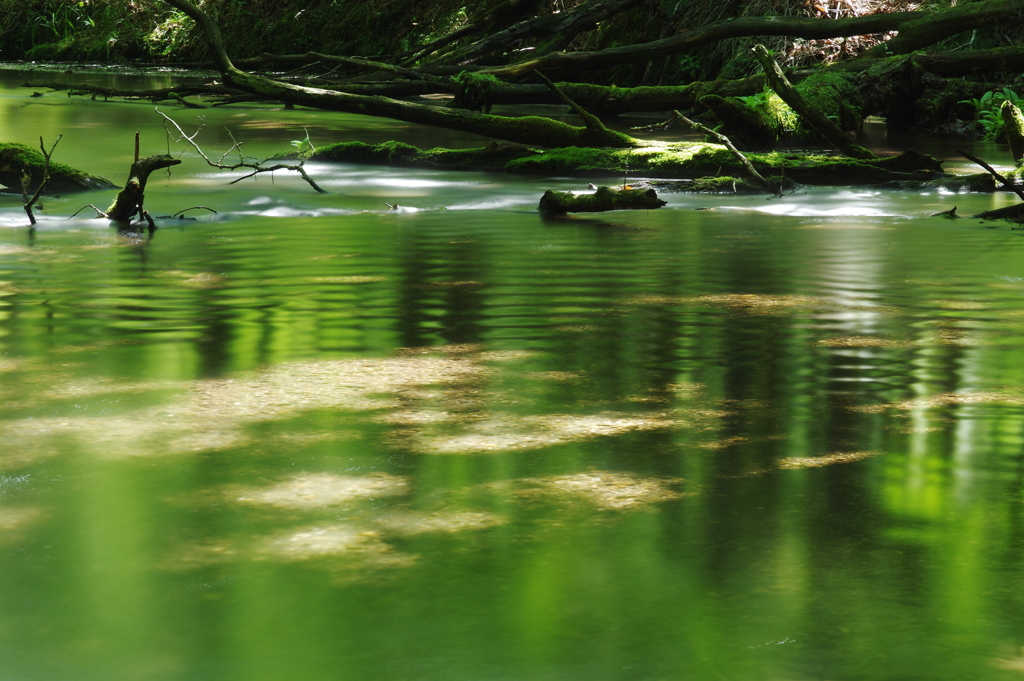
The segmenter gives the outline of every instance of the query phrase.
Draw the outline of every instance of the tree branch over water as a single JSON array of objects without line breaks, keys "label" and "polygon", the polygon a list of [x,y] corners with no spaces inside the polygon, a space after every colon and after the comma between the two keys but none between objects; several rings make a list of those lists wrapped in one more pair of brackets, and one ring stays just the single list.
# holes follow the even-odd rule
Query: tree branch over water
[{"label": "tree branch over water", "polygon": [[[232,138],[233,146],[216,161],[210,159],[194,139],[205,126],[205,120],[200,116],[200,125],[194,134],[188,136],[176,121],[156,108],[156,112],[164,119],[166,129],[168,124],[176,130],[180,140],[188,142],[193,148],[211,167],[227,170],[249,169],[253,171],[229,183],[234,184],[258,174],[280,170],[287,170],[298,173],[314,190],[320,193],[326,193],[306,172],[301,162],[297,165],[280,163],[269,167],[264,165],[268,161],[247,161],[241,152],[241,144]],[[231,164],[226,164],[222,161],[236,149],[239,153],[239,162]]]}]

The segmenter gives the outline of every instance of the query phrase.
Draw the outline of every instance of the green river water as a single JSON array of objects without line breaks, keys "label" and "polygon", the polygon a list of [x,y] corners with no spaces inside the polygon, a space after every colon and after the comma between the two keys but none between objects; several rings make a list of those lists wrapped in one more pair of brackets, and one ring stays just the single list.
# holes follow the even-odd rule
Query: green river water
[{"label": "green river water", "polygon": [[[173,174],[151,177],[146,203],[156,216],[203,204],[197,221],[163,221],[152,239],[118,234],[103,220],[65,218],[85,204],[109,205],[113,191],[48,199],[32,238],[18,197],[0,197],[0,681],[826,681],[1018,679],[1024,664],[1024,231],[926,216],[956,206],[965,215],[1016,201],[1016,197],[812,189],[779,199],[664,194],[665,209],[545,219],[535,209],[544,189],[582,189],[587,181],[311,164],[310,173],[331,193],[320,196],[284,172],[235,185],[187,152]],[[34,144],[63,134],[56,159],[123,183],[139,128],[145,154],[166,152],[165,133],[150,104],[29,96],[9,72],[0,81],[0,139]],[[454,133],[341,114],[238,107],[209,110],[201,142],[218,155],[230,146],[225,125],[254,157],[285,149],[307,129],[314,142],[399,139],[423,146],[477,144]],[[974,151],[1005,165],[1006,150],[977,143]],[[165,107],[187,128],[196,112]],[[923,149],[951,157],[957,142]]]}]

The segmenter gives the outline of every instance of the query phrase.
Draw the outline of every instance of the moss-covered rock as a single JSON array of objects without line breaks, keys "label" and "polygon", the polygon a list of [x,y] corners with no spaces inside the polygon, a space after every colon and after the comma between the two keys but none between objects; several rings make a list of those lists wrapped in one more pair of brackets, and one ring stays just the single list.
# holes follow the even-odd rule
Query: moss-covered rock
[{"label": "moss-covered rock", "polygon": [[[27,173],[29,177],[28,190],[33,193],[41,181],[44,173],[45,159],[40,151],[19,143],[0,143],[0,184],[15,192],[20,192],[23,175]],[[46,191],[57,193],[111,189],[117,186],[103,177],[92,175],[62,163],[50,161],[50,182]]]}]

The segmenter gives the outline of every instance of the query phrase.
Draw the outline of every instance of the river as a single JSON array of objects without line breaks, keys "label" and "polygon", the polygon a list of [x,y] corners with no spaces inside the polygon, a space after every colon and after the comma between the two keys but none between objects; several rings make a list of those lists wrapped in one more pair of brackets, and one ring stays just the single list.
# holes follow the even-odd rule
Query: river
[{"label": "river", "polygon": [[[239,183],[172,141],[184,163],[150,179],[146,205],[157,216],[200,205],[192,220],[161,219],[155,235],[120,234],[79,207],[110,204],[113,191],[45,198],[38,231],[30,236],[18,196],[0,198],[0,678],[21,681],[312,681],[324,679],[579,681],[911,681],[1016,679],[1024,667],[1024,233],[1002,225],[927,217],[956,205],[963,216],[1013,202],[1015,197],[818,188],[775,198],[667,194],[663,209],[545,219],[535,209],[544,189],[583,189],[582,180],[310,164],[307,170],[330,193],[319,195],[285,171]],[[16,72],[0,76],[0,139],[32,144],[63,134],[55,159],[123,183],[140,129],[144,155],[168,151],[165,131],[151,104],[30,96]],[[308,135],[314,143],[397,139],[426,147],[475,145],[466,135],[349,115],[236,106],[208,110],[199,142],[219,157],[236,138],[247,156],[267,156]],[[975,142],[973,152],[1005,167],[1006,149]],[[197,126],[195,110],[160,107],[186,128]],[[915,141],[952,160],[962,143]]]}]

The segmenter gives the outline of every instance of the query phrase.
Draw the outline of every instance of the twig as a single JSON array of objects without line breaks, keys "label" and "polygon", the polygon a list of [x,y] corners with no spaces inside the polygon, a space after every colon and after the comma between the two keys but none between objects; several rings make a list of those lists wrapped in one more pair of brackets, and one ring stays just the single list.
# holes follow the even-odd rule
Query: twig
[{"label": "twig", "polygon": [[[62,138],[62,133],[54,142],[49,151],[46,150],[42,137],[40,137],[40,149],[45,159],[42,179],[33,196],[24,203],[24,209],[30,221],[30,225],[34,228],[36,220],[32,211],[32,207],[37,201],[48,184],[50,180],[49,170],[50,166],[51,156],[57,145]],[[27,182],[25,178],[28,178],[27,172],[23,179],[23,190],[27,195]]]},{"label": "twig", "polygon": [[1006,188],[1018,195],[1024,201],[1024,191],[1015,189],[1013,183],[1005,177],[1000,174],[984,161],[961,150],[958,150],[958,153],[986,170]]},{"label": "twig", "polygon": [[682,121],[697,130],[716,138],[733,153],[744,166],[750,175],[759,183],[771,193],[781,198],[782,196],[782,183],[776,188],[756,170],[749,160],[738,150],[726,136],[687,118],[677,110],[673,110],[673,113]]},{"label": "twig", "polygon": [[80,212],[86,208],[91,208],[97,212],[97,218],[103,217],[104,218],[108,218],[107,213],[99,208],[92,204],[87,204],[81,208],[66,219],[69,220],[77,216]]},{"label": "twig", "polygon": [[202,209],[207,210],[215,214],[219,213],[211,208],[204,206],[195,206],[189,208],[183,209],[173,214],[172,217],[177,217],[181,216],[181,214],[191,210]]},{"label": "twig", "polygon": [[[241,143],[236,141],[228,130],[233,144],[216,162],[211,160],[196,142],[195,138],[205,125],[204,119],[200,116],[200,125],[196,132],[190,136],[171,118],[158,109],[154,110],[164,119],[165,129],[168,123],[173,126],[180,136],[179,140],[187,141],[200,156],[212,167],[225,170],[237,170],[243,168],[251,169],[252,172],[240,178],[233,180],[230,185],[262,173],[285,169],[296,172],[318,193],[326,193],[306,172],[301,161],[298,165],[279,164],[271,167],[262,166],[266,161],[259,161],[254,158],[252,162],[246,160],[241,151]],[[229,153],[236,150],[239,154],[239,162],[231,164],[222,163]]]}]

